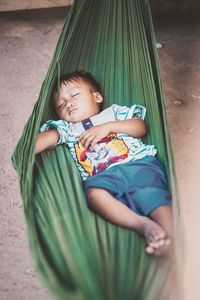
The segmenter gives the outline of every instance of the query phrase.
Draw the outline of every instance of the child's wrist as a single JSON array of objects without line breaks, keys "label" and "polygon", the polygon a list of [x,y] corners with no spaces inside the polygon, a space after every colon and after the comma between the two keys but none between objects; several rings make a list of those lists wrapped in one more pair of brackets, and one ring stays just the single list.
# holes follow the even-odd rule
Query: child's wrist
[{"label": "child's wrist", "polygon": [[117,122],[115,121],[110,121],[112,122],[108,122],[109,126],[109,133],[112,133],[116,134],[117,132]]}]

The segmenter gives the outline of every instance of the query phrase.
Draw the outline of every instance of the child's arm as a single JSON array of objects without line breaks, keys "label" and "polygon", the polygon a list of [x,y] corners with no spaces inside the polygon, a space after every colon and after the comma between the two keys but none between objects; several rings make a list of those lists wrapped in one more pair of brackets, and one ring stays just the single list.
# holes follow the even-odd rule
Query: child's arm
[{"label": "child's arm", "polygon": [[84,147],[86,148],[90,145],[92,147],[99,141],[111,133],[122,134],[124,133],[137,138],[140,138],[147,134],[147,128],[144,122],[144,121],[139,118],[134,118],[130,119],[121,121],[115,121],[109,122],[96,126],[92,127],[84,132],[84,133],[80,135],[79,140]]},{"label": "child's arm", "polygon": [[58,131],[55,129],[53,129],[51,130],[39,133],[37,139],[36,144],[36,148],[35,153],[37,154],[45,150],[54,146],[58,143],[59,139],[60,136]]},{"label": "child's arm", "polygon": [[122,133],[127,134],[133,137],[140,138],[146,135],[147,133],[147,128],[145,123],[142,119],[138,118],[133,118],[127,120],[110,122],[111,130],[111,132],[118,134]]}]

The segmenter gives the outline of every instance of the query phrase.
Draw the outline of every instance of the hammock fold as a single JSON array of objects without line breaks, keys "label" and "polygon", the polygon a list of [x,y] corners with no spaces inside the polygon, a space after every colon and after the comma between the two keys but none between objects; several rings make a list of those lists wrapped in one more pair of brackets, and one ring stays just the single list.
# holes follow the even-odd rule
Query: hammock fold
[{"label": "hammock fold", "polygon": [[41,123],[52,117],[50,98],[54,83],[61,74],[82,69],[91,72],[101,84],[104,91],[105,107],[114,103],[130,106],[134,103],[146,106],[147,110],[146,122],[150,132],[144,142],[157,145],[160,160],[164,163],[169,185],[172,189],[175,220],[178,219],[179,210],[176,194],[176,186],[170,142],[164,106],[164,101],[152,22],[148,0],[76,0],[66,20],[45,79],[42,86],[38,100],[26,125],[22,136],[13,154],[13,163],[20,177],[20,184],[28,230],[30,245],[39,270],[46,283],[58,299],[79,300],[87,300],[92,299],[99,300],[160,299],[168,299],[172,288],[168,286],[172,277],[173,267],[161,259],[148,257],[144,251],[145,245],[144,238],[135,232],[115,226],[105,221],[90,211],[87,207],[79,173],[71,156],[66,146],[60,145],[53,149],[45,151],[35,157],[35,144],[38,131]]}]

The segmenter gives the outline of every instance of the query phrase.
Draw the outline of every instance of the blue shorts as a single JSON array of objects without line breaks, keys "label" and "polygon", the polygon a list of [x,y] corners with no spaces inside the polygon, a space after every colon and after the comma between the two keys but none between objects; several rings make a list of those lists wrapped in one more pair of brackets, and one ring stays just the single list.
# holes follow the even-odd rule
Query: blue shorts
[{"label": "blue shorts", "polygon": [[92,187],[105,189],[117,199],[139,215],[147,216],[154,210],[159,207],[165,205],[171,205],[172,201],[163,167],[159,160],[152,156],[148,156],[141,159],[113,166],[95,175],[88,178],[84,183],[85,191],[89,188]]}]

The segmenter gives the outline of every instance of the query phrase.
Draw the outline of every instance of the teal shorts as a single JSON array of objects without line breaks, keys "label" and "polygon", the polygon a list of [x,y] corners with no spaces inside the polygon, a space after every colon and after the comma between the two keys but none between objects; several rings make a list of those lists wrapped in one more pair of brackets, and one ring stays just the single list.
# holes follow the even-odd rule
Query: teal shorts
[{"label": "teal shorts", "polygon": [[105,189],[118,200],[140,215],[147,216],[154,210],[159,207],[165,205],[171,205],[172,203],[171,194],[169,190],[163,167],[160,161],[156,158],[152,156],[148,156],[141,159],[113,166],[95,175],[88,178],[84,183],[85,190],[87,193],[87,189],[92,187]]}]

